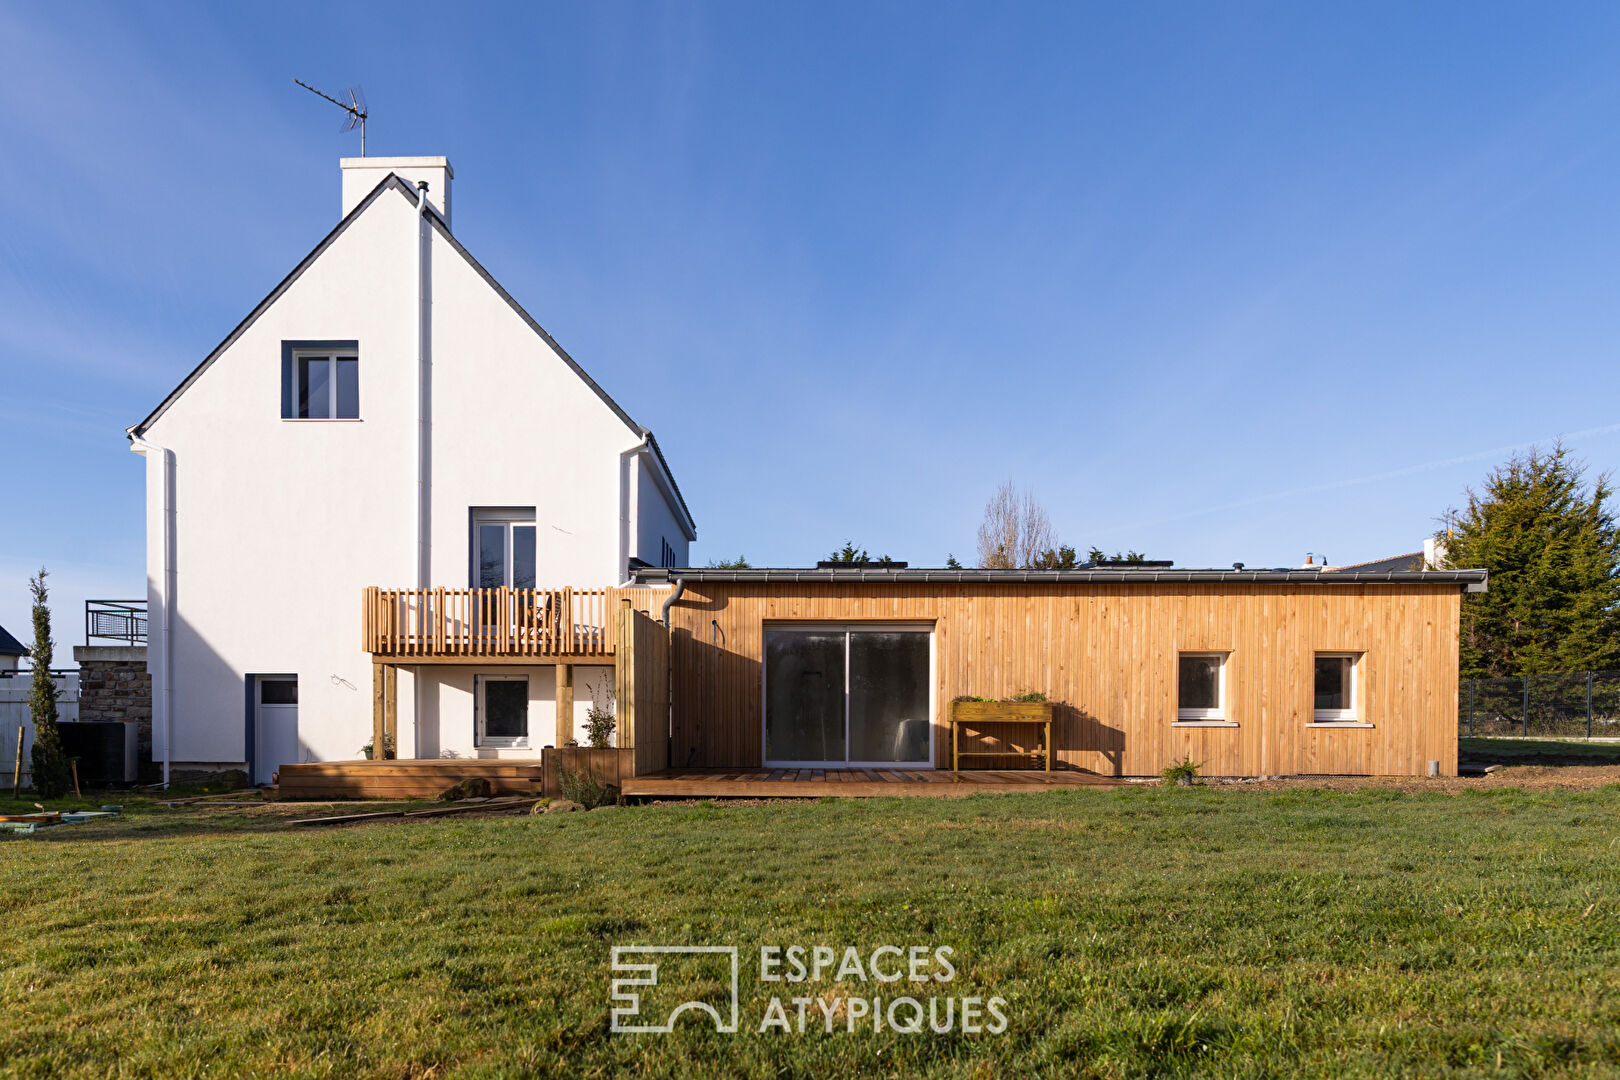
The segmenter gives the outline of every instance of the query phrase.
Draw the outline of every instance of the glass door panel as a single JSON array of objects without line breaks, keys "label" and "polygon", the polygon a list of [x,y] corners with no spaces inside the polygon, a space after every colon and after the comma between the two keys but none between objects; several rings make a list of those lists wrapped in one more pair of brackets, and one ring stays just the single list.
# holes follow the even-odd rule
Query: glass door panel
[{"label": "glass door panel", "polygon": [[767,631],[766,636],[765,759],[771,761],[845,761],[845,634],[841,631]]},{"label": "glass door panel", "polygon": [[849,676],[848,729],[849,757],[851,761],[928,763],[929,759],[930,651],[927,633],[853,631],[849,633]]}]

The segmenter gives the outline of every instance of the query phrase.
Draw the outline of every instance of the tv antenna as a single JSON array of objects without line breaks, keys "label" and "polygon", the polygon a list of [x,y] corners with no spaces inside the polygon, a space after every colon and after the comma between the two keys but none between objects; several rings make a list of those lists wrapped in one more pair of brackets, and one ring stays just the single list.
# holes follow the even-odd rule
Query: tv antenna
[{"label": "tv antenna", "polygon": [[368,114],[363,90],[357,85],[346,90],[349,101],[345,102],[295,78],[295,83],[344,110],[349,115],[341,130],[345,132],[354,130],[358,126],[361,138],[361,157],[365,157],[365,126]]}]

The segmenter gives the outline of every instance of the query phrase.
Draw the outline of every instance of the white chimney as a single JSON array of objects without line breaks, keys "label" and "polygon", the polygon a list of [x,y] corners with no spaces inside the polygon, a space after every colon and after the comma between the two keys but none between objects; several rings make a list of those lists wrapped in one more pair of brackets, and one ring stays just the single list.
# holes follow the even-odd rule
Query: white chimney
[{"label": "white chimney", "polygon": [[451,222],[451,186],[453,170],[446,157],[434,157],[353,157],[340,159],[342,174],[342,216],[347,216],[391,172],[397,174],[414,192],[418,181],[426,181],[428,185],[428,201],[449,226]]},{"label": "white chimney", "polygon": [[1423,564],[1422,569],[1427,570],[1443,569],[1447,558],[1447,546],[1445,538],[1429,537],[1424,540],[1423,549]]}]

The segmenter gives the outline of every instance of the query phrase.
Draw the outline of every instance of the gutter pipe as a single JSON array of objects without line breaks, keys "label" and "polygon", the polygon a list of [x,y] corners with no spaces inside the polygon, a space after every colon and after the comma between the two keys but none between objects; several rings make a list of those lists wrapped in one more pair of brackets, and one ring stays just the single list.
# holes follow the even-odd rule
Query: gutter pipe
[{"label": "gutter pipe", "polygon": [[172,751],[173,652],[171,613],[176,583],[174,474],[175,456],[172,450],[149,442],[132,431],[128,433],[134,448],[144,456],[151,453],[157,454],[162,477],[162,555],[163,567],[161,580],[162,602],[160,611],[159,636],[162,646],[162,690],[159,714],[162,719],[163,746],[162,777],[163,788],[168,789],[170,782]]}]

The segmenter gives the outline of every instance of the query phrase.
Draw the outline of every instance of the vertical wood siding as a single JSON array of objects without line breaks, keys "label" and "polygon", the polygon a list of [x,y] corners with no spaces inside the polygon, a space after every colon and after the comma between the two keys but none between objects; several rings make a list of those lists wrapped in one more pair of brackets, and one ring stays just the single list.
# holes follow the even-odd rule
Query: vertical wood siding
[{"label": "vertical wood siding", "polygon": [[[1187,754],[1209,775],[1298,774],[1422,775],[1433,759],[1444,776],[1456,774],[1457,647],[1460,589],[1453,585],[1084,585],[1064,586],[692,583],[671,613],[673,692],[671,760],[675,766],[754,767],[760,766],[763,628],[772,621],[907,621],[935,625],[935,764],[948,768],[947,705],[956,695],[1006,696],[1039,689],[1058,705],[1054,733],[1057,762],[1108,775],[1150,775]],[[1226,714],[1238,728],[1174,728],[1178,652],[1228,652]],[[1374,729],[1309,729],[1314,707],[1314,656],[1318,652],[1359,652],[1359,718]]]}]

